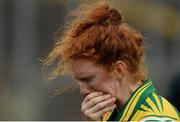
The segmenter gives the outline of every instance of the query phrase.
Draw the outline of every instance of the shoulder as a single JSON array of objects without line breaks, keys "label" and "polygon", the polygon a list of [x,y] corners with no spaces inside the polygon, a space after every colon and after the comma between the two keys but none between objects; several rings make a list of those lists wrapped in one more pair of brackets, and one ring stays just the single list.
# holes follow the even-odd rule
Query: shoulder
[{"label": "shoulder", "polygon": [[155,120],[180,120],[179,117],[179,113],[175,107],[169,102],[164,98],[163,97],[158,95],[155,93],[154,93],[146,99],[140,107],[137,112],[135,116],[136,116],[136,119],[141,120],[152,120],[150,119]]},{"label": "shoulder", "polygon": [[147,116],[139,120],[140,122],[153,121],[179,121],[179,119],[170,117],[168,116],[160,116],[154,115],[150,115],[148,116]]}]

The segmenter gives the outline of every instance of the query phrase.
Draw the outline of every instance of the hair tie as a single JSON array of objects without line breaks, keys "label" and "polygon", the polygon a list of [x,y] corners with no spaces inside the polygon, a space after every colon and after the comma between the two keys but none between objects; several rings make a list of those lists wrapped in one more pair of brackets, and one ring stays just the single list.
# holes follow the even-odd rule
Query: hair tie
[{"label": "hair tie", "polygon": [[103,25],[110,25],[111,23],[112,22],[108,19],[104,20],[102,22]]}]

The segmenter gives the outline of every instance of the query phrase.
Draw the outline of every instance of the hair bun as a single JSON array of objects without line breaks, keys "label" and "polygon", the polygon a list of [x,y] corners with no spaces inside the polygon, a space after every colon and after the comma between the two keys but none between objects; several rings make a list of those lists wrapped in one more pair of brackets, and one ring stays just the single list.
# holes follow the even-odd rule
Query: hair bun
[{"label": "hair bun", "polygon": [[95,9],[92,10],[90,14],[92,16],[89,16],[93,19],[96,19],[93,21],[96,21],[96,23],[104,25],[121,24],[122,22],[122,16],[120,12],[116,9],[109,6],[108,3],[100,3],[102,4],[98,4],[95,8]]}]

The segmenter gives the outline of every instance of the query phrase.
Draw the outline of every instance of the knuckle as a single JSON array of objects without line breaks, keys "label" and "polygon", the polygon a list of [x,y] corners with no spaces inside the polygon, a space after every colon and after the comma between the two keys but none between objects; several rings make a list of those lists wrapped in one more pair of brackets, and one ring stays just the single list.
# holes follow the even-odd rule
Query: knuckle
[{"label": "knuckle", "polygon": [[109,95],[106,95],[105,98],[108,99],[112,96]]},{"label": "knuckle", "polygon": [[107,110],[108,109],[103,109],[102,112],[102,114],[106,112]]},{"label": "knuckle", "polygon": [[102,108],[104,105],[102,103],[98,103],[97,106],[98,108]]},{"label": "knuckle", "polygon": [[109,95],[108,97],[107,95],[105,99],[109,99]]},{"label": "knuckle", "polygon": [[92,99],[91,102],[92,104],[96,104],[97,101],[94,99]]},{"label": "knuckle", "polygon": [[89,117],[90,116],[88,111],[85,111],[84,114]]},{"label": "knuckle", "polygon": [[97,121],[102,120],[100,119],[102,115],[100,113],[97,113],[93,114],[89,117],[96,121],[99,120]]},{"label": "knuckle", "polygon": [[91,117],[90,118],[94,120],[98,120],[99,116],[97,114],[93,114],[89,116]]},{"label": "knuckle", "polygon": [[85,110],[85,108],[83,107],[81,107],[81,111],[84,112]]},{"label": "knuckle", "polygon": [[113,99],[109,99],[108,102],[108,103],[112,103],[114,100]]},{"label": "knuckle", "polygon": [[90,118],[95,119],[96,119],[96,116],[94,115],[90,115]]},{"label": "knuckle", "polygon": [[88,102],[90,100],[90,96],[87,96],[86,99]]},{"label": "knuckle", "polygon": [[108,110],[108,108],[106,108],[102,110],[101,113],[102,114],[106,113]]}]

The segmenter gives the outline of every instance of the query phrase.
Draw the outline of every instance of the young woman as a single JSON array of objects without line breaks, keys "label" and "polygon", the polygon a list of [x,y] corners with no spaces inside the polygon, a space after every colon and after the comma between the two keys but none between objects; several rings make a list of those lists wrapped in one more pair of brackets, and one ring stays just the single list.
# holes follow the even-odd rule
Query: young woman
[{"label": "young woman", "polygon": [[143,58],[144,52],[142,35],[128,26],[128,24],[124,22],[120,12],[106,3],[101,3],[92,7],[79,9],[76,18],[74,19],[62,38],[58,40],[53,49],[50,53],[45,63],[47,65],[52,63],[56,60],[58,60],[59,64],[55,72],[58,75],[64,74],[69,71],[73,73],[74,77],[80,88],[80,92],[84,98],[84,99],[81,105],[81,109],[85,116],[90,120],[112,120],[120,121],[118,120],[127,121],[134,120],[138,121],[151,120],[179,120],[179,114],[175,108],[164,98],[158,95],[152,83],[151,79],[148,78],[144,65]]}]

